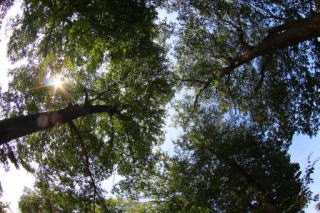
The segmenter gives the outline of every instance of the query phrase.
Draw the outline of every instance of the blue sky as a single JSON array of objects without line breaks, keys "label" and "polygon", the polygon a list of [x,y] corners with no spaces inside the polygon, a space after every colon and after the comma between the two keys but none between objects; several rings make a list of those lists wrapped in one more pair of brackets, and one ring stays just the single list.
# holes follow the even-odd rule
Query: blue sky
[{"label": "blue sky", "polygon": [[[307,165],[308,157],[311,153],[311,160],[314,160],[320,157],[320,136],[311,138],[309,136],[301,135],[296,135],[293,140],[293,142],[289,150],[290,156],[291,154],[291,161],[294,162],[298,162],[300,165],[302,171],[304,171]],[[315,182],[311,184],[310,187],[313,193],[316,194],[320,193],[320,165],[318,162],[315,166],[315,171],[313,175],[312,176]],[[315,207],[316,202],[311,202],[306,210],[306,213],[311,213],[315,212],[315,210],[314,205]]]}]

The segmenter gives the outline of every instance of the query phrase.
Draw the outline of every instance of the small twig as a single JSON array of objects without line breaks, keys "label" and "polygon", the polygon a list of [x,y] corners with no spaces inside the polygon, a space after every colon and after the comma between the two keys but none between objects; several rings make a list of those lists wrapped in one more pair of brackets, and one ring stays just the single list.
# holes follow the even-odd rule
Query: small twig
[{"label": "small twig", "polygon": [[230,86],[230,74],[228,74],[227,77],[227,82],[226,83],[228,90],[229,95],[232,101],[235,108],[235,112],[236,110],[236,105],[237,107],[236,102],[236,101],[232,93]]},{"label": "small twig", "polygon": [[[229,55],[228,55],[227,51],[224,51],[222,47],[222,49],[219,48],[217,51],[217,56],[220,57],[221,57],[228,61],[232,61],[233,59],[233,57]],[[215,45],[219,45],[219,43],[215,35],[213,34],[211,34],[211,38],[212,38],[214,46]]]},{"label": "small twig", "polygon": [[269,14],[270,15],[266,15],[257,10],[255,6],[254,6],[250,3],[248,3],[249,7],[250,7],[263,18],[268,19],[275,19],[283,21],[286,21],[286,19],[282,17],[278,16],[276,16],[276,15],[272,13],[268,10],[262,7],[260,9],[264,11],[264,12]]},{"label": "small twig", "polygon": [[187,82],[194,82],[202,84],[206,84],[206,82],[201,80],[195,79],[182,79],[174,77],[173,79],[176,81]]},{"label": "small twig", "polygon": [[193,113],[195,112],[198,102],[198,100],[204,91],[209,87],[213,80],[213,77],[210,78],[205,82],[203,86],[199,91],[196,96],[195,99],[193,106]]},{"label": "small twig", "polygon": [[232,22],[228,20],[224,19],[223,18],[223,22],[225,22],[230,25],[237,30],[241,30],[241,27],[236,25]]},{"label": "small twig", "polygon": [[264,60],[263,60],[260,71],[260,78],[257,84],[254,89],[254,95],[256,95],[259,89],[260,89],[265,77],[265,71],[267,62]]},{"label": "small twig", "polygon": [[85,93],[85,103],[86,105],[89,101],[89,98],[88,91],[85,87],[84,91]]},{"label": "small twig", "polygon": [[103,91],[99,93],[96,97],[92,99],[87,101],[87,102],[85,103],[90,104],[95,101],[100,99],[102,96],[111,91],[111,89],[113,89],[115,85],[116,85],[120,82],[118,81],[116,82],[114,82],[110,87]]}]

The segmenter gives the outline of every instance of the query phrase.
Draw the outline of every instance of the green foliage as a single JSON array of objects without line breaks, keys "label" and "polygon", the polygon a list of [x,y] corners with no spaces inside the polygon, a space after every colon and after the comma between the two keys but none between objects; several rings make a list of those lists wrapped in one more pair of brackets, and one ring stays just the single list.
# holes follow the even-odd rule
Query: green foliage
[{"label": "green foliage", "polygon": [[[314,38],[295,45],[269,51],[238,67],[227,70],[226,69],[236,62],[241,55],[249,53],[256,45],[264,42],[267,38],[280,34],[283,30],[276,33],[274,27],[289,24],[294,21],[310,17],[319,14],[315,5],[315,1],[298,1],[294,0],[286,1],[212,1],[202,0],[200,1],[185,1],[174,6],[179,13],[180,27],[178,31],[179,41],[176,47],[178,66],[177,72],[178,78],[182,79],[182,87],[192,88],[195,92],[194,102],[202,107],[210,105],[219,105],[221,112],[229,112],[234,110],[238,113],[243,114],[245,118],[257,123],[267,131],[276,131],[279,136],[291,141],[293,134],[298,132],[313,135],[317,133],[319,125],[319,52],[318,39]],[[193,102],[188,100],[190,107],[193,107]]]},{"label": "green foliage", "polygon": [[[33,212],[37,213],[56,212],[66,212],[70,213],[75,211],[88,212],[92,212],[93,206],[94,204],[88,203],[90,202],[85,203],[85,201],[79,203],[80,198],[75,199],[74,197],[52,191],[48,192],[49,191],[43,192],[33,191],[26,188],[23,195],[20,197],[19,204],[19,208],[22,213],[28,213]],[[100,207],[96,206],[96,212],[102,212]]]},{"label": "green foliage", "polygon": [[[30,171],[46,175],[48,184],[57,185],[63,193],[67,189],[71,192],[89,198],[103,196],[104,192],[101,188],[101,183],[117,171],[119,175],[128,176],[136,169],[147,167],[147,163],[152,153],[152,146],[162,143],[162,127],[164,122],[165,104],[171,99],[172,92],[163,43],[157,42],[158,30],[155,24],[156,12],[152,2],[140,1],[40,1],[28,0],[22,3],[22,16],[16,18],[12,23],[13,32],[8,45],[8,54],[13,63],[19,62],[16,68],[10,71],[11,80],[8,91],[1,94],[1,102],[2,116],[7,118],[18,115],[57,110],[65,107],[69,104],[112,105],[121,111],[121,115],[110,115],[106,113],[87,116],[54,129],[33,134],[12,145],[17,163],[21,164]],[[44,85],[47,80],[57,75],[67,80],[62,89]],[[36,162],[37,168],[32,168],[31,162]],[[3,153],[7,153],[8,148],[2,147]],[[7,156],[3,155],[3,162],[7,161]]]},{"label": "green foliage", "polygon": [[20,197],[19,204],[19,208],[22,213],[28,213],[32,212],[36,213],[59,212],[69,213],[76,212],[93,212],[97,213],[112,212],[142,213],[151,212],[152,210],[152,203],[148,202],[144,203],[129,199],[123,199],[119,198],[100,201],[99,202],[87,200],[83,197],[75,197],[74,195],[66,193],[62,193],[55,188],[46,188],[49,186],[42,182],[38,182],[35,187],[37,188],[33,190],[26,188],[24,190],[24,194]]},{"label": "green foliage", "polygon": [[[8,159],[34,173],[37,179],[35,191],[27,190],[18,204],[22,212],[117,212],[299,212],[313,198],[308,186],[312,181],[313,163],[307,169],[306,176],[302,179],[298,164],[291,163],[287,150],[295,133],[315,135],[319,129],[320,101],[319,61],[320,57],[319,39],[315,38],[294,45],[268,50],[237,67],[238,60],[258,45],[283,31],[277,29],[303,19],[320,15],[314,0],[302,1],[247,1],[205,0],[193,1],[87,0],[47,1],[25,0],[21,6],[23,13],[12,21],[11,27],[13,31],[8,46],[8,55],[16,67],[10,71],[10,82],[8,91],[0,93],[1,117],[6,118],[60,109],[70,105],[107,105],[115,107],[120,113],[114,114],[103,113],[85,116],[52,129],[35,133],[0,147],[1,161],[8,168]],[[175,103],[178,113],[177,123],[184,128],[184,135],[176,142],[177,154],[171,158],[153,148],[162,143],[166,106],[174,94],[173,88],[180,88],[186,95],[185,99]],[[156,24],[157,6],[165,6],[178,13],[179,23],[175,32],[164,23]],[[112,190],[134,199],[107,199],[102,183],[116,173],[125,178]],[[173,71],[167,57],[168,49],[166,43],[172,33],[178,41],[175,48],[176,66]],[[58,74],[66,80],[61,89],[46,83]],[[6,0],[0,3],[0,21],[14,1]],[[146,203],[136,202],[142,196],[152,199]]]},{"label": "green foliage", "polygon": [[216,116],[214,111],[208,111],[204,116],[188,129],[181,139],[176,142],[179,152],[166,163],[162,175],[158,175],[158,180],[154,185],[153,194],[158,196],[154,199],[164,201],[157,207],[164,212],[276,212],[300,212],[312,197],[308,187],[310,177],[302,178],[298,164],[290,162],[289,156],[279,140],[271,135],[265,135],[255,127],[244,124],[235,124],[234,120],[226,123],[222,122],[220,118]]}]

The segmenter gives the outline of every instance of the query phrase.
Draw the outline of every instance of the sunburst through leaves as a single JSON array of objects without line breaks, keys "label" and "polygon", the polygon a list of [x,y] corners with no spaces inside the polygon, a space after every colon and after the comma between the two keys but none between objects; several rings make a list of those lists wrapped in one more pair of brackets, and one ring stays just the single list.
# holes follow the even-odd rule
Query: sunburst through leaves
[{"label": "sunburst through leaves", "polygon": [[67,79],[58,74],[52,77],[45,78],[42,83],[38,86],[33,89],[37,89],[44,88],[48,87],[52,89],[51,91],[52,99],[55,99],[55,97],[58,91],[66,98],[68,102],[72,102],[72,98],[71,96],[64,87],[66,85],[67,81]]}]

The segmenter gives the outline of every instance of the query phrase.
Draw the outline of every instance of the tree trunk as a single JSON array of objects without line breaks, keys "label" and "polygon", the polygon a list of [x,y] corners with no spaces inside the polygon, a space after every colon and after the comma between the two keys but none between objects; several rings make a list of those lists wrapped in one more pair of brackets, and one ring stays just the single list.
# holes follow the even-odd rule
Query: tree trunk
[{"label": "tree trunk", "polygon": [[250,48],[232,61],[229,66],[224,69],[222,73],[222,77],[232,72],[236,68],[248,62],[257,57],[261,56],[266,53],[272,51],[294,45],[304,41],[312,39],[320,36],[320,15],[314,15],[313,17],[300,20],[293,22],[283,24],[270,29],[269,34],[266,38],[257,45]]},{"label": "tree trunk", "polygon": [[34,114],[16,117],[7,119],[0,121],[0,145],[4,144],[14,139],[31,134],[32,133],[51,128],[58,126],[75,119],[81,117],[91,114],[100,113],[107,113],[111,115],[116,114],[120,114],[116,107],[107,105],[98,105],[94,106],[88,105],[71,105],[65,108],[55,111],[49,112],[45,112]]}]

